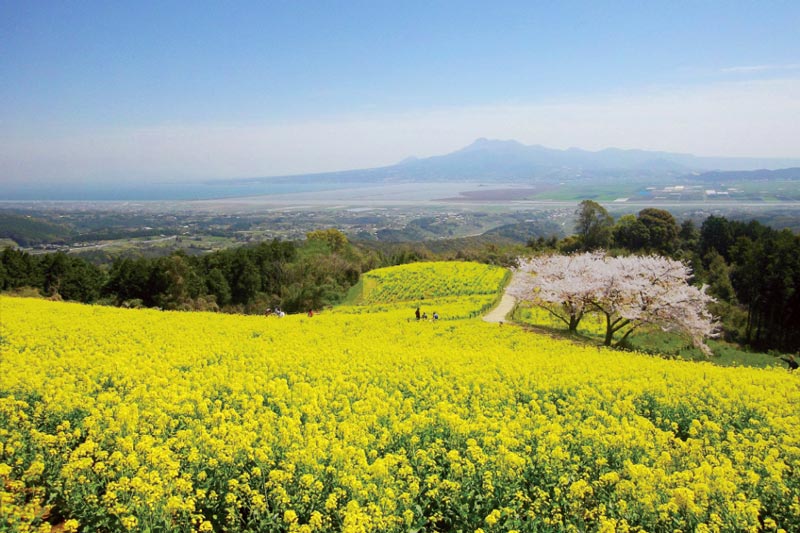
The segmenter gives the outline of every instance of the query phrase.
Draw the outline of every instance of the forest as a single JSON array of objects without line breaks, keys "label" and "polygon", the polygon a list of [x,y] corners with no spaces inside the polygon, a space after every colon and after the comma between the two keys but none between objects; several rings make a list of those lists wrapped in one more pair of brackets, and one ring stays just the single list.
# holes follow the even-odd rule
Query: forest
[{"label": "forest", "polygon": [[348,243],[346,237],[336,230],[321,230],[308,233],[308,239],[300,243],[277,240],[256,245],[231,248],[195,257],[180,252],[157,258],[120,258],[106,268],[94,265],[76,256],[60,252],[52,254],[34,255],[7,248],[0,254],[0,287],[7,291],[34,290],[52,298],[129,307],[153,307],[178,310],[202,310],[247,313],[263,313],[267,307],[280,307],[289,312],[297,312],[335,303],[359,278],[361,272],[380,266],[379,254],[360,251]]}]

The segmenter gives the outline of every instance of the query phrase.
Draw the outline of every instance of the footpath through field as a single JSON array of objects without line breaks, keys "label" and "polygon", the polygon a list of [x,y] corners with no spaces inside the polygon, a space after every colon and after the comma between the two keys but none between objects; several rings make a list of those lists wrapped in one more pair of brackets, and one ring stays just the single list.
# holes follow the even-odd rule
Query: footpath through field
[{"label": "footpath through field", "polygon": [[484,321],[497,323],[505,321],[508,314],[513,308],[516,303],[516,299],[507,293],[507,289],[511,284],[509,283],[504,290],[504,292],[500,301],[497,306],[486,314],[483,318]]}]

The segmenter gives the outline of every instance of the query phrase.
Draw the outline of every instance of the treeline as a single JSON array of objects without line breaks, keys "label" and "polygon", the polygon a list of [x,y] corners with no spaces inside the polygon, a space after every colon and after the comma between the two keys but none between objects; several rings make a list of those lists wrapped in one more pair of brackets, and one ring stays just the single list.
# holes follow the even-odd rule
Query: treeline
[{"label": "treeline", "polygon": [[714,295],[734,308],[739,306],[746,311],[746,316],[730,323],[731,330],[740,342],[759,348],[775,348],[786,351],[797,351],[800,346],[800,238],[789,230],[776,231],[755,221],[743,223],[712,216],[703,223],[700,234],[699,249],[706,270],[705,277]]},{"label": "treeline", "polygon": [[625,215],[615,221],[602,206],[592,201],[583,201],[576,212],[576,234],[561,240],[539,238],[528,242],[529,247],[540,250],[555,249],[565,253],[603,248],[618,253],[655,253],[684,261],[692,266],[696,283],[709,285],[709,293],[718,300],[712,311],[721,318],[725,336],[729,340],[758,349],[774,349],[793,352],[800,348],[800,237],[788,229],[776,230],[755,221],[746,222],[732,221],[720,216],[709,216],[698,229],[690,219],[679,224],[668,211],[649,207],[634,215]]},{"label": "treeline", "polygon": [[352,246],[343,234],[335,230],[322,230],[309,233],[307,241],[297,243],[275,240],[255,246],[228,249],[194,257],[178,252],[165,257],[155,258],[118,259],[108,268],[100,268],[78,257],[62,253],[33,255],[7,247],[0,255],[0,289],[7,291],[35,291],[52,298],[113,305],[185,310],[219,310],[231,312],[263,313],[266,308],[278,306],[288,312],[298,312],[320,308],[338,302],[358,280],[362,272],[378,267],[387,258]]}]

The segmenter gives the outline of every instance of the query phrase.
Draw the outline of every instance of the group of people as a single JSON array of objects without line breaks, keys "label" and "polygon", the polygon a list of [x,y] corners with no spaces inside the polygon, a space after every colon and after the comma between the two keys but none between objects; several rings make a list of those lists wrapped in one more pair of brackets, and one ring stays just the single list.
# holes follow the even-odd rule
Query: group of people
[{"label": "group of people", "polygon": [[[268,307],[265,312],[265,316],[276,316],[281,318],[287,315],[278,305],[273,309]],[[307,313],[307,317],[313,317],[315,313],[313,309],[309,309]]]},{"label": "group of people", "polygon": [[277,305],[274,309],[270,308],[267,308],[265,312],[265,316],[276,316],[281,318],[285,316],[287,314],[278,306]]},{"label": "group of people", "polygon": [[[427,312],[422,312],[418,306],[415,311],[415,316],[416,320],[428,320],[429,316],[428,318]],[[438,320],[439,316],[438,312],[434,311],[432,317],[433,320]]]}]

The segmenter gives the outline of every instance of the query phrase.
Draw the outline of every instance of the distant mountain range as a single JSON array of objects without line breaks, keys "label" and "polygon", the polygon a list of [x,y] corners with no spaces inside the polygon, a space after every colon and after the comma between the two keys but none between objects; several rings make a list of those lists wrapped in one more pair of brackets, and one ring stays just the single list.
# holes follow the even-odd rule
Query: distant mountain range
[{"label": "distant mountain range", "polygon": [[311,174],[186,183],[87,183],[23,184],[4,186],[0,192],[0,201],[59,200],[193,200],[324,192],[344,188],[369,188],[396,184],[444,182],[481,184],[490,187],[494,185],[512,185],[522,190],[547,188],[569,183],[579,186],[601,183],[618,184],[625,181],[651,185],[668,185],[674,182],[688,183],[693,182],[704,183],[780,179],[800,180],[800,159],[771,159],[700,157],[689,154],[611,148],[595,151],[573,148],[562,150],[536,145],[528,146],[513,140],[493,140],[481,138],[463,148],[444,155],[422,158],[410,157],[396,164],[383,167]]},{"label": "distant mountain range", "polygon": [[493,182],[526,181],[535,182],[583,178],[662,178],[694,175],[701,176],[703,172],[756,171],[763,173],[763,169],[779,169],[787,167],[800,167],[800,159],[725,158],[721,157],[701,157],[690,154],[610,148],[598,151],[590,151],[577,148],[562,150],[536,145],[525,145],[513,140],[493,140],[480,138],[464,148],[445,155],[422,158],[409,158],[390,166],[313,174],[236,180],[237,183],[296,183],[300,180],[308,182],[367,183],[445,181],[472,181]]}]

